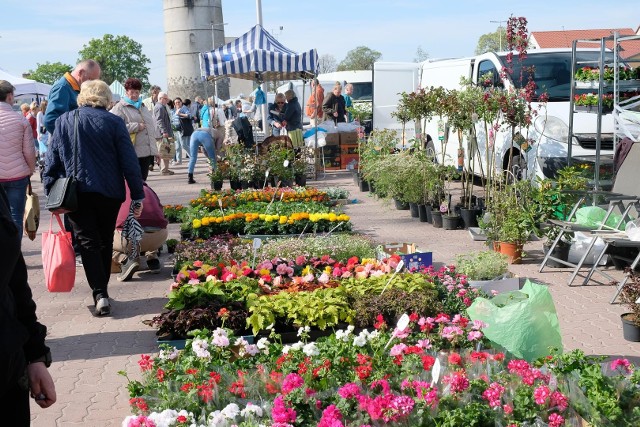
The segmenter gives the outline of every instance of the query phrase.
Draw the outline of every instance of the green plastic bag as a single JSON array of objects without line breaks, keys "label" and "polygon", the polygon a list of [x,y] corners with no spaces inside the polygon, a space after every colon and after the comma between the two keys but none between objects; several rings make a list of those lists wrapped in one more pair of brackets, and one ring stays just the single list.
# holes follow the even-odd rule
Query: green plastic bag
[{"label": "green plastic bag", "polygon": [[[597,206],[587,206],[578,209],[576,212],[576,223],[595,229],[599,228],[603,221],[606,215],[606,210]],[[611,213],[605,224],[608,228],[615,228],[618,223],[621,219],[621,215],[615,213]],[[620,229],[624,229],[624,224],[622,224]]]},{"label": "green plastic bag", "polygon": [[549,356],[551,347],[562,351],[562,342],[557,314],[551,295],[546,287],[527,280],[521,291],[515,291],[501,294],[491,299],[477,298],[468,309],[468,314],[472,320],[481,320],[489,325],[483,331],[488,339],[498,347],[504,350],[514,357],[532,361],[540,357]]}]

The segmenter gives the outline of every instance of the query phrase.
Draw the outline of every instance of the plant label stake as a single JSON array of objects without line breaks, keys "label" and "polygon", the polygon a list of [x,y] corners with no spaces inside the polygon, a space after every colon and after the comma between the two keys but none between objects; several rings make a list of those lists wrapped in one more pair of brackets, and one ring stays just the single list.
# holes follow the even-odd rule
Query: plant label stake
[{"label": "plant label stake", "polygon": [[223,216],[225,215],[224,212],[222,205],[222,203],[221,199],[218,199],[218,204],[220,209]]},{"label": "plant label stake", "polygon": [[404,266],[404,262],[402,259],[398,264],[392,276],[391,276],[386,284],[383,289],[380,295],[382,295],[385,291],[386,289],[393,279],[397,274],[403,267]]},{"label": "plant label stake", "polygon": [[329,237],[334,230],[335,230],[342,225],[344,224],[342,223],[340,223],[338,224],[327,233],[324,237]]},{"label": "plant label stake", "polygon": [[438,383],[441,371],[441,366],[440,359],[436,358],[431,372],[432,376],[431,386],[433,387],[434,386]]},{"label": "plant label stake", "polygon": [[265,172],[265,178],[263,186],[263,190],[266,186],[266,185],[270,172],[270,171],[268,168]]},{"label": "plant label stake", "polygon": [[306,229],[309,224],[309,223],[308,221],[306,225],[305,223],[305,226],[299,236],[298,239],[299,240],[301,239],[303,235],[306,230]]},{"label": "plant label stake", "polygon": [[390,344],[395,337],[396,336],[396,332],[398,332],[402,331],[408,327],[410,320],[409,316],[405,313],[399,318],[393,333],[387,344],[385,345],[384,349],[386,349]]},{"label": "plant label stake", "polygon": [[[270,207],[274,201],[275,200],[278,188],[280,187],[281,181],[278,181],[276,185],[274,193],[272,199],[267,207],[265,211],[265,213],[266,215],[269,211]],[[283,194],[281,194],[281,199],[282,201]]]},{"label": "plant label stake", "polygon": [[255,262],[257,254],[257,250],[261,247],[262,241],[262,240],[258,238],[254,238],[252,248],[253,246],[253,260],[252,265],[254,269],[255,267]]}]

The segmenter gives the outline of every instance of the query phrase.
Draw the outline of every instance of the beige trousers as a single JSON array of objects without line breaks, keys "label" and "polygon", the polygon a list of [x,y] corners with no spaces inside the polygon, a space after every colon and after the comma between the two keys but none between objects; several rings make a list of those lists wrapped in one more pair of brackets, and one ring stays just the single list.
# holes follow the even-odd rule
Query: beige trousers
[{"label": "beige trousers", "polygon": [[[158,258],[157,251],[164,243],[167,239],[168,235],[168,231],[166,228],[157,230],[144,232],[140,245],[140,250],[147,260],[156,259]],[[122,263],[126,258],[126,240],[123,240],[121,234],[121,230],[116,229],[114,233],[113,252],[113,260],[118,263]]]}]

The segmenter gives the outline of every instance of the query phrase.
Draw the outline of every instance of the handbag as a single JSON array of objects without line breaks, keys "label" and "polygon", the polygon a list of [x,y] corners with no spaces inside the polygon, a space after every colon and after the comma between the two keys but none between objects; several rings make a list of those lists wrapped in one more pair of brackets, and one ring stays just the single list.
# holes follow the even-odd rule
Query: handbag
[{"label": "handbag", "polygon": [[78,134],[78,110],[74,111],[74,134],[72,143],[73,157],[73,174],[69,177],[58,178],[52,186],[47,197],[45,208],[56,213],[66,213],[75,211],[78,207],[77,192],[77,183],[76,179],[77,171],[77,156]]},{"label": "handbag", "polygon": [[33,241],[35,238],[39,226],[40,216],[40,211],[39,198],[37,194],[33,193],[31,182],[29,179],[25,208],[24,219],[24,230],[29,239]]},{"label": "handbag", "polygon": [[[73,249],[71,238],[71,233],[66,231],[63,226],[59,213],[54,213],[51,217],[49,230],[42,233],[42,262],[46,284],[49,292],[70,292],[74,285],[76,272],[75,253]],[[55,217],[59,226],[60,231],[53,231],[53,217]]]},{"label": "handbag", "polygon": [[173,159],[176,153],[175,143],[175,139],[171,137],[167,138],[164,138],[157,143],[158,152],[159,156],[163,159]]}]

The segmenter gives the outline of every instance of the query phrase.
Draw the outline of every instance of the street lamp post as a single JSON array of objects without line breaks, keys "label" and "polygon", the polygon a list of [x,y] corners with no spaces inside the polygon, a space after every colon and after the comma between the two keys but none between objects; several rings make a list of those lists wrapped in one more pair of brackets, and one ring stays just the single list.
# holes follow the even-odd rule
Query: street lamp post
[{"label": "street lamp post", "polygon": [[499,50],[502,51],[502,28],[503,28],[502,24],[505,23],[506,25],[507,21],[505,20],[491,20],[490,23],[498,23],[499,25],[498,29],[499,31]]}]

